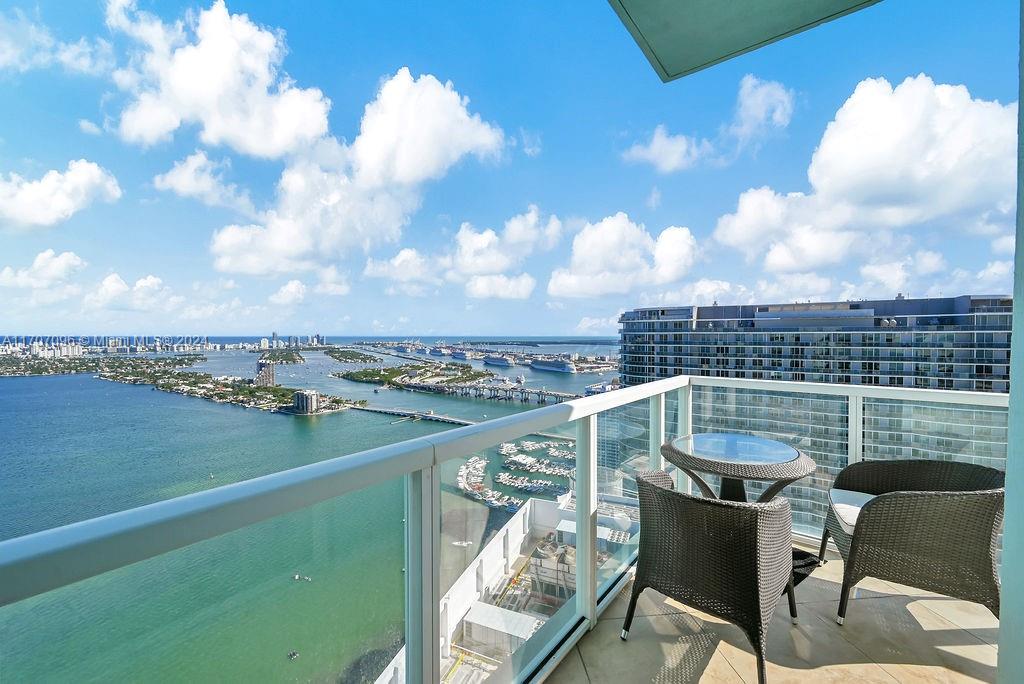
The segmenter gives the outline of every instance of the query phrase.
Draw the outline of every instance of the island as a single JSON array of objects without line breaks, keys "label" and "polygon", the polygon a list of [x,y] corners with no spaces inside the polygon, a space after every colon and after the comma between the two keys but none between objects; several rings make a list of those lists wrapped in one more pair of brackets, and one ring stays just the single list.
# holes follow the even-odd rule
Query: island
[{"label": "island", "polygon": [[[228,403],[249,408],[287,413],[315,414],[328,413],[352,407],[365,405],[365,401],[356,401],[273,384],[262,385],[248,379],[230,376],[215,377],[208,373],[185,369],[207,359],[198,353],[166,356],[88,356],[44,359],[36,357],[0,356],[0,376],[33,376],[84,373],[95,373],[99,379],[133,385],[150,385],[155,389],[204,399],[218,403]],[[316,393],[315,401],[309,403],[308,396]]]},{"label": "island", "polygon": [[276,364],[300,364],[305,363],[305,358],[300,354],[298,350],[285,348],[287,349],[275,349],[262,352],[259,360]]},{"label": "island", "polygon": [[413,386],[418,389],[425,389],[435,385],[446,386],[477,383],[493,377],[495,373],[485,370],[476,370],[470,364],[458,363],[425,363],[423,364],[406,364],[397,366],[355,370],[332,373],[332,377],[337,377],[356,382],[384,385],[392,385],[400,387]]},{"label": "island", "polygon": [[382,362],[380,358],[352,348],[330,348],[325,350],[325,354],[335,360],[342,363],[377,363]]}]

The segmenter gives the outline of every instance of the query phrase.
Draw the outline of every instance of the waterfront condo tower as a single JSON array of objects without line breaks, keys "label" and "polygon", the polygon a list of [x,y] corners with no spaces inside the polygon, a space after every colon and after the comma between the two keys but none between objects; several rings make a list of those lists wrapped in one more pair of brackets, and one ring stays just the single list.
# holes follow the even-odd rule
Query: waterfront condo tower
[{"label": "waterfront condo tower", "polygon": [[688,306],[643,308],[624,312],[620,318],[620,370],[625,386],[681,374],[718,377],[1000,392],[1009,392],[1009,359],[1012,299],[1007,296],[966,296],[910,299],[901,296],[888,300],[779,304]]}]

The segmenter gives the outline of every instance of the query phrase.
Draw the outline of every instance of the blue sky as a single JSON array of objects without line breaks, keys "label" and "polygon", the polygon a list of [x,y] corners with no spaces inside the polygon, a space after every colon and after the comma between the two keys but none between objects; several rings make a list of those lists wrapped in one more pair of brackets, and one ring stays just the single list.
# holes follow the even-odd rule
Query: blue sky
[{"label": "blue sky", "polygon": [[0,14],[0,329],[20,334],[256,334],[272,329],[347,334],[611,334],[619,311],[641,305],[725,303],[1010,292],[1017,83],[1017,3],[1002,0],[983,5],[889,2],[667,85],[660,82],[610,8],[601,3],[303,3],[301,12],[281,3],[15,2]]}]

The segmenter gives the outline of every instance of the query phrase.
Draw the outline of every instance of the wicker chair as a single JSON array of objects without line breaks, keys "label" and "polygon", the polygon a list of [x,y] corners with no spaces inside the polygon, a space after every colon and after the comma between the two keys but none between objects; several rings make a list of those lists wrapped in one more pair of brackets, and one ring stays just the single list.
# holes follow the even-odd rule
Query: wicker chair
[{"label": "wicker chair", "polygon": [[757,659],[759,683],[765,681],[765,651],[766,631],[783,591],[788,592],[791,617],[796,620],[796,604],[793,589],[791,519],[789,501],[781,497],[767,503],[739,503],[696,497],[675,491],[671,477],[663,471],[650,471],[637,475],[641,525],[637,571],[621,637],[627,639],[638,598],[644,589],[651,588],[677,601],[737,624],[750,640]]},{"label": "wicker chair", "polygon": [[[823,558],[830,535],[835,541],[845,564],[837,622],[841,625],[845,620],[850,589],[867,576],[875,577],[982,604],[999,617],[1000,586],[996,569],[996,542],[1003,516],[1004,472],[970,463],[924,460],[860,461],[841,470],[829,494],[831,503],[826,518],[819,558]],[[844,510],[842,500],[853,501],[860,497],[862,502]]]}]

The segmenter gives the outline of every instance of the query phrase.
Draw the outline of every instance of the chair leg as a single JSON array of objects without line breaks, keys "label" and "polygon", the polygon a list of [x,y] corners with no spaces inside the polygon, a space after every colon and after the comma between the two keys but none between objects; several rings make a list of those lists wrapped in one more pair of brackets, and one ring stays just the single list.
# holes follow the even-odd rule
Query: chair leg
[{"label": "chair leg", "polygon": [[824,565],[827,561],[826,559],[827,545],[830,534],[826,526],[823,532],[820,548],[818,556],[819,560],[819,566]]},{"label": "chair leg", "polygon": [[626,641],[628,637],[629,630],[633,619],[636,606],[640,594],[643,590],[645,588],[635,584],[634,585],[630,600],[626,613],[620,637],[621,640]]},{"label": "chair leg", "polygon": [[795,590],[793,578],[791,576],[788,583],[786,591],[788,598],[789,608],[791,616],[791,620],[792,624],[798,624],[798,619],[797,606],[795,596]]},{"label": "chair leg", "polygon": [[844,575],[844,580],[842,585],[838,610],[838,614],[836,620],[839,625],[843,625],[844,623],[847,609],[849,594],[852,588],[849,578]]},{"label": "chair leg", "polygon": [[757,664],[758,684],[766,684],[766,662],[763,653],[756,653]]}]

